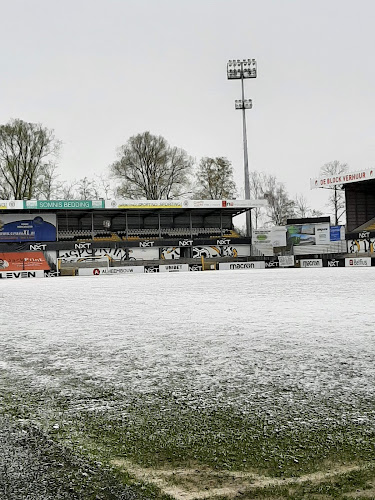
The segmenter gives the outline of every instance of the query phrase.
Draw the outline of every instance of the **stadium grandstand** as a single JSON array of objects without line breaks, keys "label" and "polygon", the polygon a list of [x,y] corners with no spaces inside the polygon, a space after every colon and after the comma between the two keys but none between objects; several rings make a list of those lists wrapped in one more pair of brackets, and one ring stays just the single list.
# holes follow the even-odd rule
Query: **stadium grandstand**
[{"label": "stadium grandstand", "polygon": [[359,171],[345,173],[334,176],[327,176],[311,179],[310,184],[310,188],[324,188],[344,190],[345,194],[346,228],[345,235],[345,250],[346,258],[355,255],[356,257],[365,256],[374,260],[375,252],[375,169],[368,169]]},{"label": "stadium grandstand", "polygon": [[82,267],[145,265],[155,269],[160,264],[173,260],[193,267],[205,265],[216,269],[216,263],[232,261],[244,262],[259,258],[261,254],[251,245],[251,238],[239,236],[234,227],[234,217],[254,208],[267,205],[265,200],[49,200],[30,200],[16,201],[0,201],[0,263],[8,262],[8,268],[0,271],[27,270],[57,270],[62,274],[72,274]]}]

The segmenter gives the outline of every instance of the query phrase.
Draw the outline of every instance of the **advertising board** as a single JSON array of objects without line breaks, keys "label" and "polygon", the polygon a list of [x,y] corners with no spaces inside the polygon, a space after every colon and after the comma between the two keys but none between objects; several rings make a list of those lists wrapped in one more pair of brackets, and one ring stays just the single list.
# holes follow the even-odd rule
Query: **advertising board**
[{"label": "advertising board", "polygon": [[267,200],[184,200],[123,200],[105,200],[105,208],[136,209],[186,208],[206,208],[229,209],[237,208],[242,209],[267,206]]},{"label": "advertising board", "polygon": [[113,267],[105,268],[107,267],[85,268],[78,268],[78,276],[90,276],[113,275],[120,275],[133,274],[144,273],[144,266],[126,266],[122,267]]},{"label": "advertising board", "polygon": [[251,262],[240,262],[236,263],[232,262],[219,263],[219,270],[242,270],[261,269],[265,269],[265,261],[255,261]]},{"label": "advertising board", "polygon": [[288,255],[286,256],[278,256],[279,266],[282,267],[294,267],[295,263],[294,255]]},{"label": "advertising board", "polygon": [[56,241],[56,214],[16,214],[2,213],[0,216],[0,242],[21,242],[36,241],[40,242],[45,241]]},{"label": "advertising board", "polygon": [[47,262],[43,253],[43,252],[38,251],[36,252],[8,252],[0,253],[0,271],[25,271],[46,270],[50,270],[50,267]]},{"label": "advertising board", "polygon": [[274,247],[281,247],[286,246],[286,226],[278,226],[273,228],[268,229],[264,228],[256,229],[253,230],[253,243],[257,245],[270,245]]},{"label": "advertising board", "polygon": [[189,265],[187,264],[170,264],[166,265],[160,265],[159,268],[159,272],[188,272],[189,270]]},{"label": "advertising board", "polygon": [[287,225],[287,234],[288,244],[295,246],[302,245],[306,245],[325,244],[330,242],[330,228],[329,223],[318,223],[316,224],[313,223],[309,224],[295,224]]},{"label": "advertising board", "polygon": [[303,268],[319,268],[323,267],[323,263],[322,259],[301,259],[300,262],[300,267]]},{"label": "advertising board", "polygon": [[345,258],[345,266],[348,267],[371,267],[371,257],[366,257],[356,258],[352,257],[354,258]]},{"label": "advertising board", "polygon": [[343,238],[341,238],[342,229],[341,231],[342,226],[331,226],[330,229],[330,242],[339,241]]},{"label": "advertising board", "polygon": [[0,210],[13,210],[18,209],[16,210],[23,209],[23,201],[21,200],[0,200]]},{"label": "advertising board", "polygon": [[183,204],[182,200],[131,200],[105,200],[105,208],[136,209],[149,209],[182,208]]},{"label": "advertising board", "polygon": [[323,176],[315,178],[310,179],[310,189],[321,188],[332,188],[337,185],[367,180],[375,178],[375,173],[374,169],[369,169],[347,173],[340,174],[329,176]]},{"label": "advertising board", "polygon": [[129,260],[155,260],[159,259],[159,248],[157,247],[139,248],[135,247],[133,248],[129,248]]},{"label": "advertising board", "polygon": [[347,239],[347,249],[348,253],[360,253],[369,252],[373,253],[375,246],[375,238],[370,236],[368,231],[366,237],[363,233],[356,239]]},{"label": "advertising board", "polygon": [[345,263],[344,259],[339,259],[331,258],[323,261],[323,265],[326,267],[344,267]]},{"label": "advertising board", "polygon": [[0,272],[0,279],[15,279],[34,278],[44,278],[45,276],[45,272],[43,271],[39,271],[35,270],[37,271],[12,271]]},{"label": "advertising board", "polygon": [[33,209],[54,210],[67,209],[65,210],[101,209],[105,207],[104,200],[24,200],[24,209]]}]

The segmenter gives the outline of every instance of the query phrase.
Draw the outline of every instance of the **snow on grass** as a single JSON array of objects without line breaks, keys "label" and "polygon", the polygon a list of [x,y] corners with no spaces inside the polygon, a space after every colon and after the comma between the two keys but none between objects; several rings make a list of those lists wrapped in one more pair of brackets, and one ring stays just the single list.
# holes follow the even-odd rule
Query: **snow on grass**
[{"label": "snow on grass", "polygon": [[[0,280],[0,347],[1,353],[0,380],[17,395],[18,401],[33,409],[35,418],[50,420],[50,426],[60,424],[56,432],[73,434],[75,429],[117,453],[146,464],[170,461],[184,462],[194,461],[235,468],[252,466],[294,471],[310,470],[327,458],[371,460],[374,438],[375,392],[373,286],[375,269],[300,269],[113,276],[40,280]],[[38,406],[33,400],[36,393],[42,402]]]}]

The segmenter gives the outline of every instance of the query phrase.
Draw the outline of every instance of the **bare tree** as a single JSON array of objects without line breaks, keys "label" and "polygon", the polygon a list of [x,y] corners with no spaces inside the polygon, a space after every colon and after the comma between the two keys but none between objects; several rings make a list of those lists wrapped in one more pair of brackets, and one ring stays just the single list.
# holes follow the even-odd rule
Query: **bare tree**
[{"label": "bare tree", "polygon": [[275,225],[285,225],[287,218],[290,218],[294,216],[294,208],[295,204],[293,200],[290,199],[284,185],[276,180],[276,176],[267,176],[264,188],[264,196],[268,202],[267,214],[269,218],[269,221]]},{"label": "bare tree", "polygon": [[62,184],[58,180],[59,175],[57,172],[58,167],[55,163],[50,163],[42,166],[37,189],[36,188],[38,198],[42,197],[47,200],[56,199],[57,196]]},{"label": "bare tree", "polygon": [[252,171],[249,176],[250,194],[253,199],[266,198],[269,205],[265,208],[253,209],[253,220],[255,229],[261,224],[285,225],[286,219],[292,217],[294,214],[295,201],[291,200],[285,188],[284,184],[278,182],[275,176],[261,172]]},{"label": "bare tree", "polygon": [[298,217],[303,218],[308,217],[311,212],[311,210],[308,204],[306,197],[302,194],[298,194],[295,196],[294,203],[294,208],[295,216]]},{"label": "bare tree", "polygon": [[[328,200],[327,206],[332,210],[334,217],[335,225],[338,225],[342,216],[345,214],[345,198],[344,193],[342,189],[342,184],[335,184],[337,183],[331,185],[328,189],[332,190]],[[345,163],[341,163],[337,160],[325,164],[320,170],[320,174],[324,176],[338,176],[348,171],[348,165]]]},{"label": "bare tree", "polygon": [[163,137],[153,135],[149,132],[145,132],[130,138],[125,145],[121,146],[118,153],[119,159],[110,166],[113,177],[121,183],[117,188],[117,194],[126,198],[167,199],[173,196],[180,196],[186,192],[190,173],[193,161],[184,150],[176,147],[171,147]]},{"label": "bare tree", "polygon": [[323,214],[323,212],[319,210],[316,209],[312,209],[310,214],[308,215],[311,217],[321,217]]},{"label": "bare tree", "polygon": [[[252,171],[249,174],[250,198],[256,200],[264,197],[265,186],[267,181],[267,176],[264,172]],[[257,229],[261,223],[264,213],[264,209],[260,208],[252,208],[252,216],[254,228]]]},{"label": "bare tree", "polygon": [[320,210],[312,209],[311,208],[308,204],[306,197],[302,194],[297,194],[294,200],[294,216],[297,217],[303,218],[310,217],[319,217],[323,215],[323,214]]},{"label": "bare tree", "polygon": [[0,127],[0,180],[3,193],[8,195],[9,198],[20,199],[30,199],[38,196],[38,190],[41,185],[41,178],[47,165],[51,164],[58,154],[60,147],[60,142],[56,140],[53,131],[46,128],[39,124],[25,122],[19,119],[15,119]]},{"label": "bare tree", "polygon": [[71,180],[73,181],[64,181],[61,185],[57,196],[62,199],[69,200],[75,199],[77,196],[76,191],[77,185],[77,181],[75,180]]},{"label": "bare tree", "polygon": [[96,176],[96,177],[93,181],[93,188],[95,196],[95,199],[99,199],[101,198],[108,199],[110,198],[113,191],[113,189],[111,185],[111,183],[107,176],[101,174]]},{"label": "bare tree", "polygon": [[83,200],[87,200],[95,198],[95,193],[94,195],[95,188],[93,184],[93,181],[86,177],[84,177],[79,180],[77,184],[77,191],[79,199]]},{"label": "bare tree", "polygon": [[196,174],[196,185],[194,197],[200,199],[219,199],[234,198],[236,191],[236,186],[233,177],[233,169],[231,164],[227,158],[221,157],[211,158],[203,157],[200,162]]}]

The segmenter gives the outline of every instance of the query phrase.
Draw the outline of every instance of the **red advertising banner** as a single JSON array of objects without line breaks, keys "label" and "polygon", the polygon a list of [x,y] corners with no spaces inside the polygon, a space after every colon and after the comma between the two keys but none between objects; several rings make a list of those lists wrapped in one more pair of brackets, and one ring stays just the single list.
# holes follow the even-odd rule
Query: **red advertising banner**
[{"label": "red advertising banner", "polygon": [[51,270],[45,258],[44,254],[40,251],[35,252],[14,252],[0,253],[0,271],[8,271],[31,270]]}]

